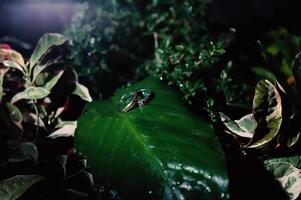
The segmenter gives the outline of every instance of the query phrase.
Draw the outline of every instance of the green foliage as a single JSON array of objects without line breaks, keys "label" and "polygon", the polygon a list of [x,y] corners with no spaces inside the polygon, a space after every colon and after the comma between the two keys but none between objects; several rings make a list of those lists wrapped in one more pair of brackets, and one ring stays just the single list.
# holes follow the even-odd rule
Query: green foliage
[{"label": "green foliage", "polygon": [[[55,138],[69,138],[69,152],[73,149],[71,137],[75,131],[76,123],[70,124],[63,123],[61,116],[68,102],[69,98],[73,93],[86,101],[92,101],[88,90],[84,85],[79,84],[75,72],[73,72],[71,77],[66,75],[64,78],[67,84],[58,84],[61,80],[63,75],[69,71],[60,65],[58,59],[49,59],[48,53],[51,49],[51,47],[61,45],[65,42],[65,37],[60,34],[49,33],[42,36],[29,60],[24,59],[21,54],[11,49],[0,49],[0,72],[1,82],[0,86],[1,90],[0,107],[0,144],[1,151],[5,152],[5,157],[1,152],[0,159],[0,170],[7,172],[0,175],[0,180],[11,177],[0,182],[0,197],[6,199],[17,199],[29,188],[35,183],[44,178],[36,175],[18,175],[21,174],[44,174],[45,178],[49,178],[53,175],[61,180],[65,178],[66,174],[64,172],[62,178],[56,171],[57,165],[50,165],[53,174],[47,174],[47,169],[43,168],[43,162],[54,162],[50,159],[66,160],[58,165],[66,172],[66,165],[67,155],[62,155],[67,148],[66,146],[57,146],[48,149],[46,158],[42,149],[56,143]],[[67,91],[64,87],[74,88],[60,96],[64,101],[62,108],[57,101],[59,101],[55,95],[60,94],[54,92],[58,88]],[[75,87],[80,85],[80,90]],[[58,153],[58,149],[63,152]],[[77,91],[85,91],[81,93]]]},{"label": "green foliage", "polygon": [[220,113],[221,119],[227,128],[233,133],[241,137],[250,138],[247,144],[244,145],[244,147],[249,148],[259,148],[264,146],[276,137],[280,129],[282,121],[282,104],[280,95],[275,86],[270,82],[266,80],[261,80],[256,86],[255,91],[255,95],[253,101],[253,113],[247,115],[237,121],[233,121],[228,117],[222,113]]},{"label": "green foliage", "polygon": [[[216,104],[214,96],[222,96],[218,103],[232,102],[236,99],[240,99],[233,87],[238,88],[231,74],[233,66],[230,60],[221,60],[233,37],[233,31],[221,29],[221,33],[216,34],[211,27],[220,28],[218,23],[213,20],[210,7],[212,1],[181,1],[174,0],[170,1],[126,1],[110,2],[96,1],[100,4],[90,4],[90,7],[83,9],[74,16],[72,23],[65,32],[72,41],[69,56],[67,60],[68,64],[80,72],[79,77],[90,85],[94,96],[98,96],[101,92],[105,98],[117,87],[124,83],[132,81],[135,73],[135,79],[140,79],[149,74],[164,79],[167,83],[176,87],[182,92],[184,100],[190,104],[194,102],[198,108],[208,109],[210,103]],[[243,93],[243,89],[239,86],[239,90]]]},{"label": "green foliage", "polygon": [[89,84],[92,95],[98,97],[101,92],[104,96],[111,95],[111,92],[122,84],[130,81],[133,77],[134,68],[143,62],[152,53],[147,45],[148,42],[148,36],[142,34],[145,30],[144,23],[141,18],[141,14],[133,4],[126,1],[119,2],[106,1],[99,4],[87,4],[78,10],[74,16],[71,25],[65,30],[65,34],[71,41],[69,47],[70,51],[65,61],[77,71],[80,78]]},{"label": "green foliage", "polygon": [[[258,147],[261,150],[256,152],[263,157],[262,158],[269,158],[265,160],[264,161],[266,169],[271,172],[275,179],[280,183],[282,187],[288,194],[289,199],[297,199],[300,195],[301,191],[299,186],[301,181],[300,170],[301,169],[299,152],[296,148],[300,142],[300,134],[301,130],[300,123],[300,92],[299,88],[300,82],[299,72],[301,67],[300,62],[300,53],[298,53],[293,62],[292,67],[295,83],[294,87],[290,88],[291,93],[287,93],[277,81],[274,85],[267,80],[263,80],[258,83],[255,90],[255,94],[253,102],[253,109],[252,118],[245,118],[247,121],[243,123],[254,124],[254,119],[256,122],[256,126],[252,126],[251,131],[246,131],[248,135],[247,136],[252,135],[252,138],[246,136],[243,128],[241,124],[241,120],[237,121],[233,121],[228,117],[221,113],[220,115],[221,119],[231,134],[235,135],[236,139],[245,152],[249,153]],[[270,159],[270,157],[284,153],[289,154],[296,154],[299,156],[276,158]]]},{"label": "green foliage", "polygon": [[[153,78],[148,78],[127,88],[119,89],[111,99],[93,102],[87,105],[78,123],[78,127],[75,137],[77,149],[86,154],[97,181],[104,184],[108,182],[114,185],[120,193],[129,199],[139,198],[144,199],[228,199],[228,181],[223,150],[210,124],[197,117],[187,110],[177,93],[160,81]],[[137,106],[127,112],[121,112],[118,108],[120,99],[123,95],[141,89],[147,89],[152,91],[154,95],[150,102],[142,106]]]}]

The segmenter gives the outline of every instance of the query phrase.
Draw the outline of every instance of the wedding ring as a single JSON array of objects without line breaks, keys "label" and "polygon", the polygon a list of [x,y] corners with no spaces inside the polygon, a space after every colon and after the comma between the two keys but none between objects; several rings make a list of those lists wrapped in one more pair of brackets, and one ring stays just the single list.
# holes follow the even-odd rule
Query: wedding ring
[{"label": "wedding ring", "polygon": [[125,94],[121,97],[118,103],[118,107],[117,108],[119,112],[129,112],[129,111],[137,106],[139,106],[141,107],[150,102],[154,96],[153,92],[151,90],[145,89],[139,89],[141,90],[132,91]]},{"label": "wedding ring", "polygon": [[129,92],[123,95],[120,99],[118,105],[118,111],[121,112],[127,112],[131,110],[132,108],[136,106],[137,100],[137,92],[135,91],[131,91],[133,92]]},{"label": "wedding ring", "polygon": [[137,102],[139,106],[143,106],[151,101],[153,97],[153,92],[151,90],[147,89],[141,89],[136,91],[137,93]]}]

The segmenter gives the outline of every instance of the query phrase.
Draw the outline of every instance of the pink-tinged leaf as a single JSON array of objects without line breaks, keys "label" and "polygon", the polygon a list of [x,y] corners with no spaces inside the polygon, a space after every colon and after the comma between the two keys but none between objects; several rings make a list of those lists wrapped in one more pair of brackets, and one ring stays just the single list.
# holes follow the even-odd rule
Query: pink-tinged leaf
[{"label": "pink-tinged leaf", "polygon": [[14,50],[10,49],[0,49],[0,59],[1,57],[5,60],[9,60],[17,63],[23,67],[24,68],[25,68],[25,64],[23,56],[18,52]]},{"label": "pink-tinged leaf", "polygon": [[22,66],[15,62],[10,60],[7,60],[3,61],[4,66],[5,66],[9,68],[13,68],[18,70],[24,74],[25,74],[24,69],[23,70]]}]

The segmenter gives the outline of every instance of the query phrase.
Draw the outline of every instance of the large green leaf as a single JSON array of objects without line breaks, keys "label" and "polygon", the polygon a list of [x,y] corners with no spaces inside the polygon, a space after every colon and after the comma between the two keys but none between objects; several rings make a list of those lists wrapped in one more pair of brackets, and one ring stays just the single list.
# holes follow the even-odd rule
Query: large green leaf
[{"label": "large green leaf", "polygon": [[253,101],[253,113],[255,118],[258,123],[256,130],[252,139],[247,146],[249,148],[255,148],[260,147],[266,144],[272,140],[278,133],[281,126],[282,120],[282,111],[281,98],[276,88],[272,83],[267,80],[263,80],[258,82],[255,89],[255,95]]},{"label": "large green leaf", "polygon": [[[156,79],[149,78],[126,89],[120,89],[112,99],[101,101],[96,101],[88,104],[78,122],[78,127],[75,137],[77,149],[88,156],[88,161],[98,182],[107,182],[118,188],[120,192],[131,199],[229,199],[228,182],[224,154],[221,146],[210,124],[197,117],[186,109],[179,96],[171,89]],[[117,107],[120,97],[127,92],[142,88],[149,89],[155,94],[153,100],[141,107],[137,107],[127,112],[119,112]]]},{"label": "large green leaf", "polygon": [[300,156],[295,156],[293,157],[289,157],[270,159],[265,161],[265,166],[267,170],[271,172],[275,179],[280,183],[282,187],[287,193],[290,200],[294,200],[298,198],[300,196],[301,190],[301,186],[300,188],[301,182],[301,161]]},{"label": "large green leaf", "polygon": [[41,180],[45,178],[44,177],[36,175],[16,175],[16,176],[0,181],[0,194],[1,200],[13,200],[17,199],[31,187],[32,185]]},{"label": "large green leaf", "polygon": [[47,51],[50,47],[60,45],[64,43],[66,39],[65,38],[63,35],[55,33],[49,33],[45,34],[40,38],[36,47],[33,53],[30,58],[30,70],[36,64]]}]

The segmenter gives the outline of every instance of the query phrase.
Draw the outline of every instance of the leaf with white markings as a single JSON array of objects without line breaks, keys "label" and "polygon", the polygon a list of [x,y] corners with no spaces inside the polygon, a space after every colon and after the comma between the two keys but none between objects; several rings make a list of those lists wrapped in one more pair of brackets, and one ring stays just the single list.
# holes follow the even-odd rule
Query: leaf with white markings
[{"label": "leaf with white markings", "polygon": [[18,52],[14,50],[10,49],[0,49],[0,56],[2,57],[6,57],[7,59],[8,60],[13,61],[17,63],[23,67],[25,67],[25,64],[23,56]]},{"label": "leaf with white markings", "polygon": [[0,183],[0,196],[2,200],[13,200],[17,199],[23,195],[32,185],[44,179],[44,177],[36,175],[17,175],[8,179],[2,180]]},{"label": "leaf with white markings", "polygon": [[50,47],[60,45],[64,43],[66,39],[65,38],[63,35],[55,33],[49,33],[45,34],[40,38],[36,47],[33,53],[30,58],[30,68],[32,69],[33,67],[41,58],[47,51]]},{"label": "leaf with white markings", "polygon": [[4,60],[6,61],[3,61],[3,63],[6,67],[13,68],[18,70],[24,74],[24,70],[23,67],[16,62],[8,60]]},{"label": "leaf with white markings", "polygon": [[45,97],[50,94],[49,90],[46,89],[42,87],[28,87],[23,91],[18,93],[11,99],[11,103],[14,103],[22,99],[32,100],[41,99]]},{"label": "leaf with white markings", "polygon": [[258,123],[258,125],[256,129],[253,137],[249,144],[245,147],[250,148],[256,148],[261,147],[269,142],[274,138],[275,138],[280,129],[282,121],[282,111],[281,98],[276,88],[272,83],[267,80],[261,80],[256,86],[255,91],[255,95],[253,101],[253,113],[255,118]]},{"label": "leaf with white markings", "polygon": [[255,119],[253,114],[249,114],[243,117],[239,120],[231,120],[229,117],[222,113],[220,113],[220,116],[221,120],[228,129],[233,133],[239,136],[247,138],[252,138],[254,132],[257,125],[257,123]]},{"label": "leaf with white markings", "polygon": [[265,166],[268,171],[271,172],[274,177],[281,185],[283,189],[287,192],[289,199],[289,200],[293,200],[297,199],[300,195],[301,191],[301,186],[300,188],[301,182],[300,158],[299,156],[295,156],[295,157],[286,158],[282,158],[272,159],[265,161]]},{"label": "leaf with white markings", "polygon": [[73,94],[78,96],[82,99],[86,101],[91,102],[93,100],[91,96],[90,95],[88,88],[87,88],[83,85],[77,82],[76,85],[76,87],[73,93]]},{"label": "leaf with white markings", "polygon": [[62,127],[60,128],[49,135],[48,137],[53,139],[59,137],[67,137],[74,136],[75,131],[77,127],[77,122],[75,121],[71,121],[73,122],[64,123],[57,127]]}]

